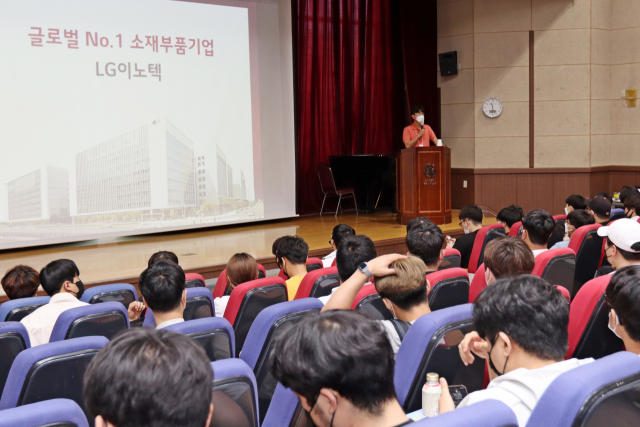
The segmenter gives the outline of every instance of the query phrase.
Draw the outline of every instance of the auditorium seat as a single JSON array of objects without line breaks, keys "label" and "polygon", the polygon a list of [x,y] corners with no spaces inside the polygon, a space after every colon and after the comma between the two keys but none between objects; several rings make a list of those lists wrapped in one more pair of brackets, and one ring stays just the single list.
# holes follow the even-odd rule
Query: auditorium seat
[{"label": "auditorium seat", "polygon": [[566,214],[562,214],[560,215],[554,215],[553,218],[556,223],[556,224],[560,224],[564,226],[567,216]]},{"label": "auditorium seat", "polygon": [[314,425],[307,412],[303,410],[298,397],[294,393],[291,389],[285,387],[280,383],[278,383],[272,398],[272,401],[262,423],[262,427],[310,427]]},{"label": "auditorium seat", "polygon": [[6,301],[0,305],[0,321],[20,321],[25,317],[30,314],[38,308],[48,303],[50,300],[50,296],[42,296],[38,297],[24,298]]},{"label": "auditorium seat", "polygon": [[85,414],[80,406],[74,400],[58,398],[60,399],[53,399],[0,411],[0,425],[4,427],[89,427]]},{"label": "auditorium seat", "polygon": [[371,282],[363,286],[356,296],[352,305],[351,309],[361,312],[374,319],[381,320],[389,320],[393,319],[393,315],[385,306],[380,296],[377,292],[374,285]]},{"label": "auditorium seat", "polygon": [[568,303],[571,303],[571,295],[569,291],[564,287],[563,286],[555,285],[556,289],[558,289],[562,295],[563,296],[567,299]]},{"label": "auditorium seat", "polygon": [[590,280],[594,277],[596,271],[600,266],[602,259],[603,238],[597,235],[597,229],[602,226],[599,224],[591,224],[580,227],[576,230],[571,238],[568,248],[574,251],[576,255],[575,271],[573,285],[571,289],[573,300],[583,284]]},{"label": "auditorium seat", "polygon": [[236,287],[232,292],[225,311],[224,316],[233,327],[236,342],[235,346],[236,358],[242,350],[246,338],[255,318],[259,315],[261,311],[268,307],[288,300],[286,286],[283,280],[278,277],[268,277],[270,278],[259,279],[242,284]]},{"label": "auditorium seat", "polygon": [[266,308],[256,317],[248,333],[240,359],[244,360],[254,373],[258,387],[260,422],[263,420],[278,382],[271,376],[271,352],[273,351],[274,339],[279,330],[285,325],[309,313],[318,312],[324,305],[314,297],[280,303]]},{"label": "auditorium seat", "polygon": [[327,196],[338,196],[339,198],[335,215],[337,216],[341,203],[343,197],[351,197],[353,198],[356,214],[358,213],[357,204],[355,194],[355,190],[353,187],[337,188],[336,186],[331,167],[325,163],[320,163],[318,166],[318,174],[322,193],[324,195],[320,213],[321,216]]},{"label": "auditorium seat", "polygon": [[[212,295],[207,288],[187,288],[187,301],[183,316],[185,321],[203,318],[215,317],[213,298]],[[147,309],[142,327],[153,328],[157,326],[153,312],[149,309]]]},{"label": "auditorium seat", "polygon": [[514,412],[504,403],[494,399],[489,399],[431,418],[426,418],[410,425],[414,427],[514,427],[518,425],[517,419]]},{"label": "auditorium seat", "polygon": [[427,278],[430,284],[430,288],[428,296],[429,306],[432,311],[467,303],[469,298],[469,276],[466,270],[459,268],[452,268],[441,271],[437,271],[429,274]]},{"label": "auditorium seat", "polygon": [[508,236],[514,237],[518,237],[520,230],[522,227],[522,221],[517,221],[519,222],[514,223],[510,229]]},{"label": "auditorium seat", "polygon": [[330,267],[326,268],[321,268],[307,273],[303,278],[299,286],[294,299],[301,299],[310,297],[317,298],[324,296],[331,295],[332,290],[340,285],[340,281],[338,273],[337,267]]},{"label": "auditorium seat", "polygon": [[19,322],[5,322],[0,324],[0,390],[3,389],[8,375],[13,362],[20,352],[26,349],[30,348],[30,340],[26,328]]},{"label": "auditorium seat", "polygon": [[478,269],[474,275],[471,281],[469,289],[469,303],[473,303],[483,289],[487,288],[484,263]]},{"label": "auditorium seat", "polygon": [[122,304],[118,302],[107,302],[103,303],[95,304],[70,309],[63,312],[58,318],[53,328],[49,342],[53,342],[83,337],[94,336],[103,336],[110,340],[123,329],[129,329],[129,324],[128,313]]},{"label": "auditorium seat", "polygon": [[198,287],[206,287],[206,282],[204,278],[201,274],[195,273],[186,273],[185,276],[185,285],[187,288]]},{"label": "auditorium seat", "polygon": [[585,284],[575,296],[571,302],[568,332],[569,336],[569,348],[566,357],[583,359],[589,357],[598,358],[615,353],[623,349],[623,341],[615,336],[613,332],[609,330],[608,325],[609,313],[611,309],[604,296],[608,284],[612,276],[606,275],[591,280]]},{"label": "auditorium seat", "polygon": [[138,296],[135,287],[127,283],[120,283],[116,284],[113,284],[97,286],[86,289],[79,301],[93,304],[107,302],[120,302],[128,309],[130,304],[138,299]]},{"label": "auditorium seat", "polygon": [[451,268],[457,268],[461,266],[461,256],[460,252],[456,249],[448,248],[444,250],[444,255],[443,259],[438,268],[438,270],[443,270]]},{"label": "auditorium seat", "polygon": [[[308,273],[313,271],[316,270],[323,268],[322,260],[320,258],[312,257],[307,259],[306,265],[307,271]],[[277,276],[281,278],[285,281],[289,279],[281,268]]]},{"label": "auditorium seat", "polygon": [[226,359],[211,363],[214,373],[212,402],[214,407],[210,427],[228,427],[232,425],[251,427],[259,427],[259,416],[257,404],[258,395],[255,377],[249,366],[243,361],[239,359]]},{"label": "auditorium seat", "polygon": [[535,265],[532,274],[546,280],[550,284],[562,286],[571,292],[573,286],[575,271],[575,254],[573,250],[569,248],[558,248],[556,249],[551,249],[540,254],[535,259]]},{"label": "auditorium seat", "polygon": [[21,352],[16,358],[9,373],[0,401],[0,410],[4,410],[38,402],[59,398],[71,399],[81,407],[88,419],[93,419],[84,406],[83,385],[83,378],[85,370],[93,358],[109,341],[104,337],[92,336],[44,344]]},{"label": "auditorium seat", "polygon": [[[627,352],[619,352],[566,372],[556,378],[545,391],[534,408],[526,426],[564,427],[581,425],[575,423],[576,417],[586,415],[596,398],[609,393],[621,385],[620,381],[640,373],[640,356]],[[612,419],[621,408],[617,408],[607,415],[607,423],[598,425],[622,426]],[[633,402],[624,402],[625,406],[633,405]],[[632,425],[637,425],[638,420],[636,419]]]},{"label": "auditorium seat", "polygon": [[[230,295],[230,293],[227,289],[227,279],[226,268],[220,274],[216,282],[213,292],[213,298],[221,297],[226,295]],[[258,263],[258,278],[266,278],[266,271],[263,265]]]},{"label": "auditorium seat", "polygon": [[230,324],[225,318],[217,317],[206,317],[208,318],[195,319],[167,326],[164,329],[182,333],[192,338],[202,346],[209,357],[210,361],[220,360],[234,357],[235,351],[235,338],[233,330]]},{"label": "auditorium seat", "polygon": [[473,304],[465,304],[436,311],[422,316],[411,326],[404,339],[397,354],[395,361],[394,383],[398,400],[406,413],[412,412],[421,408],[421,395],[427,372],[435,372],[446,379],[451,385],[464,385],[469,393],[481,389],[484,377],[485,361],[476,357],[474,363],[465,367],[458,353],[458,346],[465,334],[473,331],[472,311]]},{"label": "auditorium seat", "polygon": [[504,227],[498,223],[484,226],[477,232],[471,254],[468,267],[468,273],[475,273],[478,267],[483,263],[484,253],[487,244],[495,238],[505,235]]},{"label": "auditorium seat", "polygon": [[626,217],[624,209],[612,209],[610,213],[610,215],[609,220],[612,221],[620,219],[626,218]]}]

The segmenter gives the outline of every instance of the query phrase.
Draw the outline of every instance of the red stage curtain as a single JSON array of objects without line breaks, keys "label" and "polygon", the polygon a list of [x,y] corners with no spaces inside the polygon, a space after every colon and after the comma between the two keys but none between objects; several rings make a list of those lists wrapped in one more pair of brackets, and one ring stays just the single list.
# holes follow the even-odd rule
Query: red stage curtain
[{"label": "red stage curtain", "polygon": [[[299,214],[318,213],[323,198],[318,183],[317,164],[327,162],[330,155],[374,153],[393,153],[402,148],[401,134],[403,126],[408,125],[406,98],[404,90],[404,71],[402,40],[406,31],[400,32],[401,14],[396,0],[292,0],[293,25],[297,168],[297,202]],[[435,71],[431,80],[424,74],[424,81],[435,80]],[[409,77],[418,76],[421,71],[417,71]],[[420,87],[421,83],[417,81],[412,87]]]}]

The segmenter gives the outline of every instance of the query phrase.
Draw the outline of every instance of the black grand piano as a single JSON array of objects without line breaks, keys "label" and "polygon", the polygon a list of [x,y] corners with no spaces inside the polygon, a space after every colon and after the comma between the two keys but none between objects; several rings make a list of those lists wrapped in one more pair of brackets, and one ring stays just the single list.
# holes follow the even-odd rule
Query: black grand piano
[{"label": "black grand piano", "polygon": [[370,212],[381,206],[387,206],[395,210],[396,172],[396,154],[365,154],[359,155],[329,156],[329,161],[337,187],[355,187],[358,205],[363,212]]}]

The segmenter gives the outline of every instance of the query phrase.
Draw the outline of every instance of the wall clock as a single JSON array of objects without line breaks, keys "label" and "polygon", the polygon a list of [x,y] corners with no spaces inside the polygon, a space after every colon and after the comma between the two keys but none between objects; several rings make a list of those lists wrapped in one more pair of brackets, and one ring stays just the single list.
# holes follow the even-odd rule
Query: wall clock
[{"label": "wall clock", "polygon": [[503,105],[501,101],[497,98],[492,97],[488,99],[484,102],[482,110],[487,117],[492,118],[496,118],[502,114],[503,109]]}]

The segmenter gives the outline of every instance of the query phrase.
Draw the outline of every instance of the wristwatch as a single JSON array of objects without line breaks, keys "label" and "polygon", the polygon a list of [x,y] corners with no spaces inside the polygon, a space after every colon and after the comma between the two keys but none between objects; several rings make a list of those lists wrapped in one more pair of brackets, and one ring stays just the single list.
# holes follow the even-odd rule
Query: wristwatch
[{"label": "wristwatch", "polygon": [[373,275],[370,271],[366,262],[362,262],[358,267],[359,270],[366,275],[367,279],[370,279]]}]

